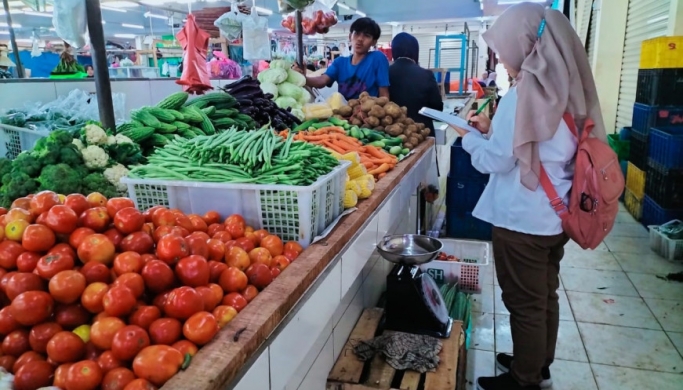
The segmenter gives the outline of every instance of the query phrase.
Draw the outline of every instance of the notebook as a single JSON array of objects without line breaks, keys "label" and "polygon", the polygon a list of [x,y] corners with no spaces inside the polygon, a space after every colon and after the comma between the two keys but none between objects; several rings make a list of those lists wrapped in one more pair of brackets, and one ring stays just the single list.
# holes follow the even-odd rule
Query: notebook
[{"label": "notebook", "polygon": [[478,132],[477,129],[468,124],[467,120],[464,119],[458,116],[449,114],[444,112],[425,107],[424,107],[419,110],[419,114],[426,116],[438,121],[443,122],[449,125],[460,128],[467,131],[474,132]]}]

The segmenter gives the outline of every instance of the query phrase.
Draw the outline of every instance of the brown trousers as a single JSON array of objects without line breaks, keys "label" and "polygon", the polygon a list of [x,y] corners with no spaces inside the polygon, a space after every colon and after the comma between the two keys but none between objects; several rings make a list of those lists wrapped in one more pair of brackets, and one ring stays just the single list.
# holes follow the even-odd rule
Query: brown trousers
[{"label": "brown trousers", "polygon": [[541,373],[542,368],[551,364],[554,359],[559,323],[559,299],[558,294],[560,261],[564,254],[564,245],[569,241],[565,234],[553,236],[537,236],[515,232],[503,228],[493,227],[493,248],[498,281],[502,291],[502,300],[510,314],[510,322],[514,359],[511,371],[512,376],[523,386],[539,384],[542,380]]}]

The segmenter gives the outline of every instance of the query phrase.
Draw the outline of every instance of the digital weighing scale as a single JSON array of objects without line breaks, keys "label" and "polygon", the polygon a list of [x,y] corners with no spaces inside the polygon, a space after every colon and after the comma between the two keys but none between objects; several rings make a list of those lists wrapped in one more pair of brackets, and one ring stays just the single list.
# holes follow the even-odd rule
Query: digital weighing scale
[{"label": "digital weighing scale", "polygon": [[378,251],[384,259],[396,264],[387,277],[387,286],[385,316],[385,329],[408,333],[428,335],[433,337],[446,338],[450,336],[453,320],[449,317],[445,302],[436,283],[428,273],[423,273],[418,266],[431,261],[438,255],[443,245],[439,240],[431,237],[419,235],[396,235],[384,237],[377,247]]}]

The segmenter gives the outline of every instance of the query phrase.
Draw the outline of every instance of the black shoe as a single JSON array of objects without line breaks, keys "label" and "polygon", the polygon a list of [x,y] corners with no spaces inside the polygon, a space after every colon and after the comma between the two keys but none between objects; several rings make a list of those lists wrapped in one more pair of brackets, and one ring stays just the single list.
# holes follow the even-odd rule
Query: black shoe
[{"label": "black shoe", "polygon": [[[499,353],[496,357],[496,365],[498,369],[502,372],[507,373],[509,372],[512,364],[513,358],[510,354]],[[542,382],[539,384],[540,388],[544,389],[552,387],[552,379],[551,379],[549,367],[542,367]]]},{"label": "black shoe", "polygon": [[505,373],[495,377],[482,377],[478,378],[477,382],[477,386],[478,390],[540,390],[539,385],[522,386],[514,379],[510,373]]}]

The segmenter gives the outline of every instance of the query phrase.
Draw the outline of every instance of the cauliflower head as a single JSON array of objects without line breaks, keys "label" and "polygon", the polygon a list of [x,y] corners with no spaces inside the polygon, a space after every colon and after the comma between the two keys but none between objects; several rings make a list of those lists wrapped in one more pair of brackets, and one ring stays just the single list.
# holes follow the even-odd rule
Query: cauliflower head
[{"label": "cauliflower head", "polygon": [[103,175],[109,182],[115,186],[118,191],[123,192],[127,191],[128,188],[126,184],[120,182],[120,179],[128,175],[129,171],[126,167],[120,164],[117,164],[104,170]]},{"label": "cauliflower head", "polygon": [[115,137],[116,144],[120,144],[133,143],[132,139],[122,134],[117,134]]},{"label": "cauliflower head", "polygon": [[92,124],[89,124],[84,127],[83,132],[82,130],[85,140],[85,144],[90,145],[102,145],[107,143],[107,139],[108,137],[104,129],[96,125]]},{"label": "cauliflower head", "polygon": [[91,145],[82,150],[83,157],[85,166],[90,169],[99,169],[104,168],[108,165],[109,161],[109,157],[105,150],[98,146],[94,145]]},{"label": "cauliflower head", "polygon": [[77,139],[73,139],[72,144],[80,151],[81,151],[86,148],[85,147],[85,146],[81,140],[76,138]]}]

